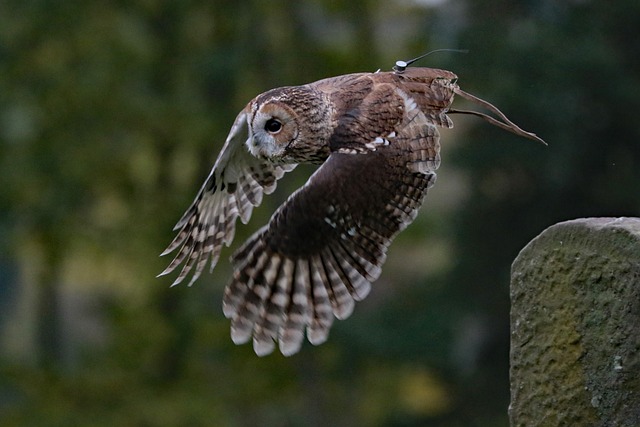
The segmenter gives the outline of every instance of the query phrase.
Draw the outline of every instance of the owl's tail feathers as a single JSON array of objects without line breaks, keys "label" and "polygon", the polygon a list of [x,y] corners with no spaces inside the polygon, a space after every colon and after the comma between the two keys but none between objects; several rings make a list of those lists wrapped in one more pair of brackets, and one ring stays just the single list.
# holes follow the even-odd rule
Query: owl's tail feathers
[{"label": "owl's tail feathers", "polygon": [[466,114],[478,116],[485,120],[491,124],[518,135],[541,143],[547,146],[546,142],[535,134],[524,130],[511,121],[496,107],[490,103],[464,91],[459,88],[455,88],[454,93],[487,109],[498,116],[502,121],[483,113],[475,111],[451,109],[449,111],[450,114]]},{"label": "owl's tail feathers", "polygon": [[226,317],[231,319],[231,337],[235,344],[247,343],[253,336],[254,351],[260,356],[271,354],[278,343],[282,355],[289,356],[298,352],[304,340],[305,331],[310,344],[319,345],[326,341],[334,318],[345,319],[353,312],[355,302],[366,298],[371,288],[371,283],[380,275],[380,268],[355,251],[337,241],[323,248],[320,253],[302,257],[291,257],[272,251],[264,239],[265,227],[254,235],[234,256],[235,272],[232,280],[225,290],[223,301],[223,310]]}]

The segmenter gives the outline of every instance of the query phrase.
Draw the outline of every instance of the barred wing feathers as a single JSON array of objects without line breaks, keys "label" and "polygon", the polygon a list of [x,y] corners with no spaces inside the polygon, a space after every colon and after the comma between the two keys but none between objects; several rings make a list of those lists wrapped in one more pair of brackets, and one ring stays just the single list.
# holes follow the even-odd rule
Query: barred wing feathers
[{"label": "barred wing feathers", "polygon": [[277,345],[285,356],[298,352],[306,334],[309,341],[316,345],[326,341],[334,318],[343,319],[351,315],[355,303],[368,295],[372,282],[379,277],[388,247],[396,235],[413,221],[428,189],[436,180],[434,170],[439,164],[439,138],[435,125],[406,98],[407,108],[406,119],[399,131],[376,142],[366,153],[334,152],[301,189],[294,193],[275,213],[268,224],[252,236],[233,256],[234,276],[225,290],[223,308],[225,316],[231,319],[231,333],[233,341],[238,344],[247,342],[253,337],[254,350],[259,356],[271,353]]},{"label": "barred wing feathers", "polygon": [[168,274],[184,263],[172,286],[181,283],[192,270],[193,272],[189,285],[193,284],[201,274],[210,259],[211,270],[216,265],[223,245],[227,246],[232,242],[235,232],[235,224],[238,216],[244,224],[249,220],[253,208],[261,203],[263,194],[269,194],[274,191],[277,181],[284,173],[293,169],[296,165],[279,165],[251,156],[243,146],[247,135],[247,113],[244,109],[237,117],[223,148],[207,179],[190,206],[174,228],[178,233],[162,255],[165,255],[177,250],[175,257],[160,276]]}]

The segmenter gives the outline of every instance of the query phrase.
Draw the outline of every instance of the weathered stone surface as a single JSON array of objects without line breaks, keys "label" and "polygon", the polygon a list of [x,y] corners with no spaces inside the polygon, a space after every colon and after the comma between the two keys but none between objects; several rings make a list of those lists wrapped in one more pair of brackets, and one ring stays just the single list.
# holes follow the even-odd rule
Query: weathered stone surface
[{"label": "weathered stone surface", "polygon": [[511,404],[509,410],[511,426],[593,426],[640,427],[640,218],[591,218],[563,222],[550,227],[527,245],[513,262],[511,284]]}]

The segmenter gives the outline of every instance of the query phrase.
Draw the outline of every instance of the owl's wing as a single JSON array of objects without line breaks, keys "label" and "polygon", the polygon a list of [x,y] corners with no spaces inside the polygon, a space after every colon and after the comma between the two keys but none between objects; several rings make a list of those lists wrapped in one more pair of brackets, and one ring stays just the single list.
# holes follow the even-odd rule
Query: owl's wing
[{"label": "owl's wing", "polygon": [[159,276],[165,275],[171,272],[184,262],[184,265],[172,286],[182,282],[191,270],[195,268],[189,286],[200,276],[208,260],[211,259],[211,270],[216,265],[223,244],[228,246],[233,240],[236,220],[239,216],[243,224],[249,220],[253,207],[260,204],[263,194],[269,194],[274,191],[277,181],[284,173],[293,169],[296,165],[278,165],[252,156],[243,145],[248,133],[247,112],[245,108],[236,118],[222,150],[205,182],[195,199],[173,229],[179,232],[161,256],[178,249],[177,254],[168,266]]},{"label": "owl's wing", "polygon": [[388,135],[383,135],[370,142],[371,149],[364,153],[334,152],[309,180],[276,211],[268,224],[252,236],[233,256],[234,276],[225,290],[223,309],[225,316],[231,319],[231,336],[236,344],[247,342],[253,335],[254,349],[259,356],[271,353],[279,341],[280,350],[285,356],[297,353],[303,341],[305,329],[309,341],[316,345],[326,341],[334,316],[342,320],[351,314],[355,302],[366,297],[373,282],[379,277],[388,247],[396,235],[414,219],[428,189],[435,182],[439,156],[439,138],[435,124],[412,104],[400,128]]}]

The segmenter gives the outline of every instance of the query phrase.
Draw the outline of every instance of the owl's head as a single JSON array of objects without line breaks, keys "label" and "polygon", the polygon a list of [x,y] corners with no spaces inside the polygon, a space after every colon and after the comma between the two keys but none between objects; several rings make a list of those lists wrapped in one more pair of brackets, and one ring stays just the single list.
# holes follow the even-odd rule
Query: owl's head
[{"label": "owl's head", "polygon": [[321,136],[317,133],[322,127],[326,128],[327,106],[320,94],[306,86],[280,88],[272,90],[260,95],[250,103],[249,130],[249,137],[247,141],[247,148],[255,157],[298,162],[308,160],[301,157],[309,153],[302,153],[299,148],[304,147],[304,151],[308,152],[310,145]]}]

